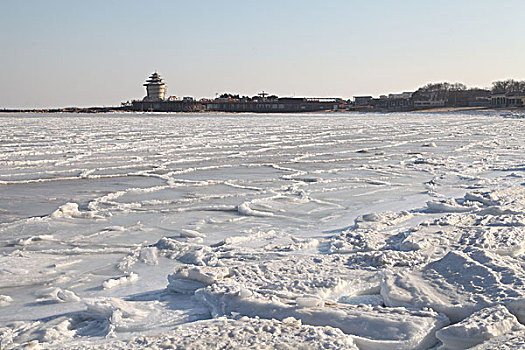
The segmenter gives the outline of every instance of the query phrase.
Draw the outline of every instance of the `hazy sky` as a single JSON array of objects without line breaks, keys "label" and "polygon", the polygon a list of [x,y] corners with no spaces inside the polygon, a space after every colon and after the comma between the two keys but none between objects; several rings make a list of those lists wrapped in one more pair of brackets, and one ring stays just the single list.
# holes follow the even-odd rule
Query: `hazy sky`
[{"label": "hazy sky", "polygon": [[333,96],[349,98],[357,94],[378,94],[414,90],[428,82],[447,81],[485,87],[495,80],[508,78],[525,79],[525,20],[525,0],[413,0],[237,1],[152,1],[0,0],[0,108],[119,105],[123,101],[145,96],[144,81],[155,69],[167,80],[169,96],[215,97],[215,93],[228,92],[253,95],[262,90],[282,96]]}]

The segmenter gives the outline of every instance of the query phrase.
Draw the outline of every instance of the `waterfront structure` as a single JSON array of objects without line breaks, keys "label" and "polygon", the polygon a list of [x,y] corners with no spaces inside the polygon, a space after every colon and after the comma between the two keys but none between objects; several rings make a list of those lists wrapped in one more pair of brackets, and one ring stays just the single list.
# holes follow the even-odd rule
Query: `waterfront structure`
[{"label": "waterfront structure", "polygon": [[203,99],[196,101],[193,97],[187,96],[180,98],[173,96],[166,98],[166,84],[157,72],[153,72],[144,84],[148,94],[141,100],[136,100],[122,104],[122,109],[127,110],[153,112],[198,112],[202,111],[233,112],[276,113],[331,111],[341,110],[345,108],[345,101],[339,98],[300,98],[290,97],[280,98],[263,91],[253,98],[245,97],[241,98],[237,95],[225,94],[220,97],[213,100]]},{"label": "waterfront structure", "polygon": [[327,111],[336,111],[344,108],[344,100],[337,98],[297,98],[289,97],[270,99],[266,98],[266,96],[262,96],[260,100],[231,100],[225,101],[222,99],[210,101],[206,103],[206,110],[212,111],[229,112],[243,112],[266,113],[291,113],[304,112]]},{"label": "waterfront structure", "polygon": [[525,106],[525,92],[511,92],[509,93],[496,93],[491,95],[490,101],[490,105],[497,108],[502,107],[521,107]]},{"label": "waterfront structure", "polygon": [[251,98],[217,98],[214,100],[204,100],[196,101],[193,97],[187,96],[180,98],[173,96],[166,99],[166,85],[158,73],[154,72],[148,79],[144,85],[147,91],[147,96],[140,100],[136,100],[123,104],[123,109],[136,111],[159,112],[198,112],[202,111],[235,112],[277,113],[328,111],[340,110],[344,108],[345,104],[343,100],[338,98],[279,98],[274,95],[270,95],[263,91],[257,97]]},{"label": "waterfront structure", "polygon": [[204,110],[205,106],[200,103],[195,101],[190,97],[185,97],[182,99],[172,96],[166,99],[167,91],[167,86],[161,77],[157,72],[153,72],[143,85],[146,87],[147,95],[141,100],[135,100],[125,106],[123,108],[135,111],[160,112],[198,112]]},{"label": "waterfront structure", "polygon": [[414,92],[405,92],[397,94],[382,95],[378,98],[374,98],[371,96],[354,96],[354,108],[359,109],[367,109],[395,111],[403,111],[412,109],[414,106],[412,96]]},{"label": "waterfront structure", "polygon": [[354,104],[356,107],[371,106],[372,106],[372,102],[373,98],[372,96],[354,96]]},{"label": "waterfront structure", "polygon": [[165,83],[157,72],[153,72],[150,76],[144,85],[147,91],[147,96],[142,100],[147,101],[162,101],[166,100],[167,85]]}]

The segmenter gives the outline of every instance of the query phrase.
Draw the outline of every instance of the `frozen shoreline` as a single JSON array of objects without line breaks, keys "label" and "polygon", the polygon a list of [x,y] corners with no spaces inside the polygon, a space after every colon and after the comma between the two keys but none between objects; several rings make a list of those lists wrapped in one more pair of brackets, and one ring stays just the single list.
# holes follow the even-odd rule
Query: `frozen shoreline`
[{"label": "frozen shoreline", "polygon": [[80,116],[0,118],[0,236],[0,338],[3,349],[25,344],[49,348],[140,348],[164,345],[205,348],[221,340],[225,346],[277,347],[283,344],[303,348],[396,349],[460,348],[507,341],[511,350],[520,348],[525,337],[525,186],[525,119],[494,112],[459,114],[322,114],[306,116],[259,116],[223,115],[216,119],[199,114],[174,118],[114,115],[107,118]]}]

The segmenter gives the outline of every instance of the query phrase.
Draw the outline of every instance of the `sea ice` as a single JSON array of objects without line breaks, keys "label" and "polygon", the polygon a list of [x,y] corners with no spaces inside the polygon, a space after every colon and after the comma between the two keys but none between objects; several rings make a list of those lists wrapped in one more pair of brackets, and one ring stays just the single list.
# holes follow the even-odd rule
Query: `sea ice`
[{"label": "sea ice", "polygon": [[443,344],[442,349],[458,350],[470,348],[487,340],[515,331],[525,330],[525,326],[521,325],[513,315],[502,305],[498,305],[475,312],[467,318],[458,323],[446,327],[437,331],[436,336]]},{"label": "sea ice", "polygon": [[430,307],[447,315],[453,322],[457,322],[467,317],[477,310],[497,304],[509,303],[522,297],[524,292],[523,285],[525,278],[525,274],[520,263],[512,259],[475,248],[471,248],[464,251],[451,251],[441,259],[430,263],[423,268],[412,271],[404,270],[393,273],[386,273],[381,283],[381,293],[387,306],[409,306]]},{"label": "sea ice", "polygon": [[0,342],[2,349],[32,348],[67,349],[201,348],[396,349],[458,348],[474,345],[481,349],[519,349],[524,347],[525,300],[524,284],[525,220],[525,138],[522,118],[503,118],[499,111],[462,113],[258,115],[59,114],[0,114]]},{"label": "sea ice", "polygon": [[67,350],[78,349],[102,349],[106,350],[149,349],[181,349],[196,350],[216,348],[225,349],[255,349],[260,350],[273,348],[278,349],[318,350],[335,349],[359,350],[350,336],[344,334],[338,329],[330,327],[315,327],[304,325],[291,318],[283,321],[243,317],[234,319],[221,317],[215,319],[199,321],[185,324],[155,336],[140,336],[128,341],[115,340],[111,341],[99,341],[93,344],[82,342],[71,342],[67,344],[61,344],[61,349]]}]

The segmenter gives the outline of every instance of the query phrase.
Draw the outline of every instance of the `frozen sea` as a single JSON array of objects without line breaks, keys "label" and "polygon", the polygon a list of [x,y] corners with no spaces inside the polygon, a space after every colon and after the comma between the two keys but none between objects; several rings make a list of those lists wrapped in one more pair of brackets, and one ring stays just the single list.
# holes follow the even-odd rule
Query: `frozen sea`
[{"label": "frozen sea", "polygon": [[47,349],[131,349],[136,348],[231,349],[524,349],[525,343],[525,114],[504,112],[358,114],[346,113],[290,115],[224,114],[0,114],[0,347]]}]

